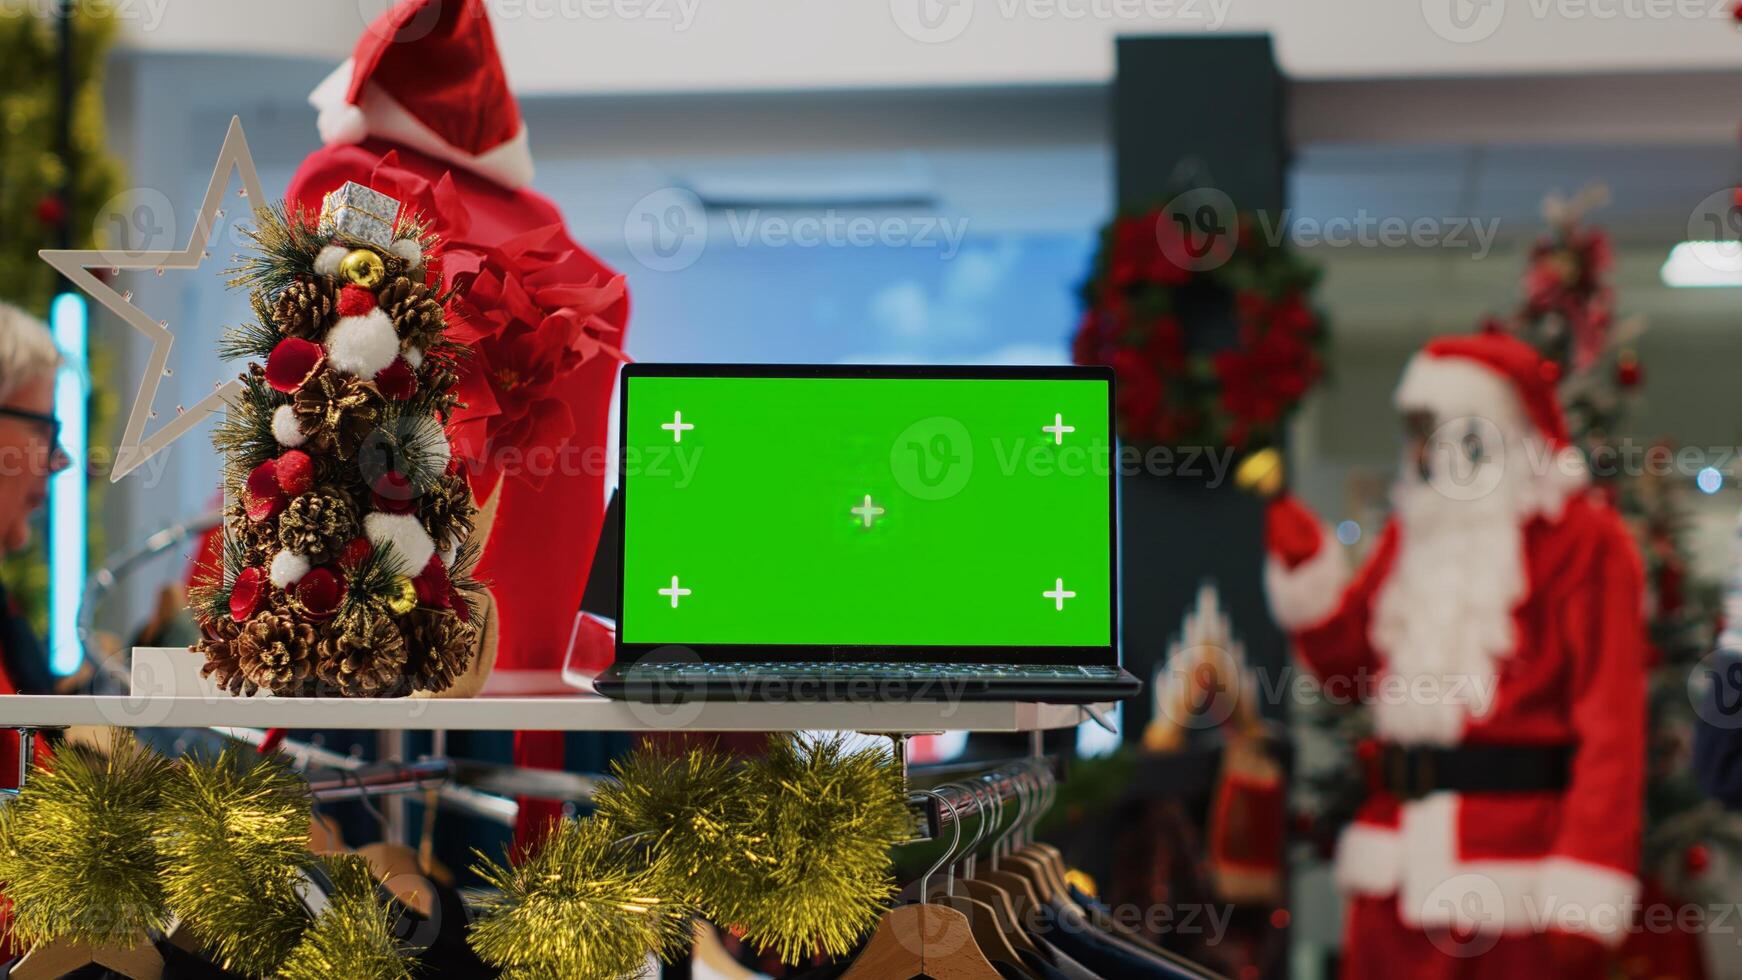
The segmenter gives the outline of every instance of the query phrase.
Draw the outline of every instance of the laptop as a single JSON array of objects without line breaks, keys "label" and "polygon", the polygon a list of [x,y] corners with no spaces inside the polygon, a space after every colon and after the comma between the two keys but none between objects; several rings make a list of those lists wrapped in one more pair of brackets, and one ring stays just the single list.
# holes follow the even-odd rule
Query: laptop
[{"label": "laptop", "polygon": [[594,682],[602,695],[640,701],[1030,701],[1088,703],[1134,696],[1142,684],[1117,663],[1116,503],[1111,371],[1092,367],[944,367],[631,364],[620,381],[616,662]]}]

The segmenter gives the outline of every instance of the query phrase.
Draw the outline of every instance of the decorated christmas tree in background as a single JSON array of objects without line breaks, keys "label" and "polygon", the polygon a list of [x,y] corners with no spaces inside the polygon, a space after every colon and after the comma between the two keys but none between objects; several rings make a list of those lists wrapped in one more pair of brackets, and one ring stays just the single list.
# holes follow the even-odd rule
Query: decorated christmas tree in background
[{"label": "decorated christmas tree in background", "polygon": [[1688,545],[1690,474],[1673,472],[1673,467],[1629,464],[1629,460],[1674,458],[1676,447],[1667,440],[1632,446],[1622,430],[1644,373],[1634,346],[1645,327],[1640,317],[1617,319],[1613,291],[1606,279],[1613,259],[1606,234],[1584,223],[1585,214],[1607,202],[1602,188],[1589,188],[1569,200],[1550,195],[1542,208],[1550,229],[1531,248],[1524,283],[1525,299],[1514,316],[1488,324],[1530,342],[1561,368],[1560,393],[1573,441],[1585,451],[1595,487],[1608,496],[1635,535],[1645,575],[1650,670],[1645,840],[1641,877],[1678,901],[1698,901],[1715,896],[1706,878],[1712,849],[1725,840],[1742,841],[1735,819],[1708,805],[1690,770],[1694,706],[1688,694],[1688,677],[1713,645],[1718,607],[1716,585],[1691,583]]},{"label": "decorated christmas tree in background", "polygon": [[226,531],[222,559],[192,596],[207,661],[204,672],[234,694],[386,696],[445,690],[468,668],[478,636],[473,617],[483,589],[472,577],[474,505],[443,425],[455,404],[456,365],[467,351],[447,340],[442,277],[427,258],[437,242],[415,216],[401,215],[399,202],[352,182],[328,195],[319,218],[285,208],[257,211],[259,227],[250,233],[260,250],[239,269],[234,285],[249,287],[258,321],[230,330],[221,347],[225,357],[249,359],[240,400],[213,436],[226,470]]},{"label": "decorated christmas tree in background", "polygon": [[[102,94],[105,63],[119,23],[112,5],[102,0],[77,0],[67,7],[72,41],[74,92],[69,144],[63,150],[57,145],[60,105],[57,28],[41,14],[48,4],[0,4],[0,131],[0,300],[45,318],[57,285],[55,271],[38,257],[39,249],[57,247],[65,234],[69,248],[140,247],[137,242],[98,242],[99,233],[116,230],[103,222],[105,206],[122,187],[121,167],[106,148]],[[0,568],[14,601],[23,609],[39,635],[46,633],[46,598],[49,568],[42,535],[36,535],[31,549],[6,559]],[[93,379],[88,417],[95,432],[105,429],[116,412],[114,386],[106,383],[112,352],[101,344],[91,347],[89,369]],[[88,491],[90,561],[103,560],[102,516],[108,481],[93,472]]]}]

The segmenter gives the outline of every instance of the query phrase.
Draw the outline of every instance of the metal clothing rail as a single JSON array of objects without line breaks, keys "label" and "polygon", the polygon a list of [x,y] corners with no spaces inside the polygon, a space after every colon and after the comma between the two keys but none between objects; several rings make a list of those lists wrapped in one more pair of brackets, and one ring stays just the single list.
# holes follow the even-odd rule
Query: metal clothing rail
[{"label": "metal clothing rail", "polygon": [[[1037,756],[995,764],[990,768],[981,767],[977,776],[966,775],[925,792],[909,794],[909,805],[918,811],[927,839],[937,839],[953,824],[981,813],[991,806],[995,797],[997,806],[1041,799],[1043,807],[1060,782],[1062,760],[1049,756]],[[914,779],[923,779],[930,774],[952,776],[965,771],[963,766],[950,766],[939,770],[917,769],[910,774]]]},{"label": "metal clothing rail", "polygon": [[442,786],[453,777],[454,763],[445,759],[433,759],[410,763],[389,762],[368,764],[355,768],[345,768],[307,773],[310,794],[317,803],[330,803],[422,792]]}]

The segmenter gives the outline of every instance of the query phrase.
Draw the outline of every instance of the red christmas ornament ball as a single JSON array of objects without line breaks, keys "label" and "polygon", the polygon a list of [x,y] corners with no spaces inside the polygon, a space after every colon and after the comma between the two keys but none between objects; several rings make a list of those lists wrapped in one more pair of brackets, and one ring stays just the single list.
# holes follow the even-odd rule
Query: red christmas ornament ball
[{"label": "red christmas ornament ball", "polygon": [[286,495],[297,496],[306,493],[313,488],[315,479],[312,459],[302,450],[289,450],[276,460],[275,473],[278,486]]},{"label": "red christmas ornament ball", "polygon": [[362,286],[350,285],[341,289],[337,304],[337,309],[340,316],[349,317],[366,315],[376,307],[376,295]]},{"label": "red christmas ornament ball", "polygon": [[439,556],[432,555],[423,570],[412,581],[418,596],[419,604],[433,608],[447,608],[451,603],[455,591],[449,579],[446,569]]},{"label": "red christmas ornament ball", "polygon": [[242,570],[237,576],[229,601],[229,610],[232,617],[236,622],[243,622],[250,618],[258,608],[263,594],[267,577],[263,569],[256,567],[250,567]]},{"label": "red christmas ornament ball", "polygon": [[277,516],[287,506],[288,500],[278,483],[276,460],[267,460],[256,467],[250,473],[246,481],[246,495],[245,510],[249,518],[256,522],[262,522]]},{"label": "red christmas ornament ball", "polygon": [[1683,857],[1683,864],[1686,871],[1692,875],[1698,876],[1704,874],[1710,866],[1711,857],[1709,848],[1704,843],[1696,843],[1689,846],[1685,851]]},{"label": "red christmas ornament ball", "polygon": [[405,514],[415,510],[417,494],[409,478],[395,471],[389,471],[384,473],[371,484],[372,503],[375,510],[391,514]]},{"label": "red christmas ornament ball", "polygon": [[59,227],[67,220],[67,205],[59,196],[50,195],[39,200],[36,206],[36,217],[41,224],[50,227]]},{"label": "red christmas ornament ball", "polygon": [[349,541],[338,558],[340,566],[346,569],[355,569],[368,559],[373,552],[374,546],[366,537],[360,536]]},{"label": "red christmas ornament ball", "polygon": [[345,596],[346,588],[343,578],[327,567],[317,567],[308,572],[296,585],[296,597],[303,609],[311,618],[320,619],[329,618],[336,613]]},{"label": "red christmas ornament ball", "polygon": [[295,393],[322,368],[325,360],[325,351],[321,346],[303,338],[286,338],[277,345],[268,357],[265,372],[268,385],[282,393]]},{"label": "red christmas ornament ball", "polygon": [[384,396],[394,401],[404,401],[410,399],[418,391],[418,384],[415,372],[404,358],[400,357],[376,374],[374,379],[377,387]]},{"label": "red christmas ornament ball", "polygon": [[1637,387],[1642,380],[1642,368],[1636,357],[1624,356],[1617,362],[1616,371],[1616,384],[1624,389],[1632,389]]}]

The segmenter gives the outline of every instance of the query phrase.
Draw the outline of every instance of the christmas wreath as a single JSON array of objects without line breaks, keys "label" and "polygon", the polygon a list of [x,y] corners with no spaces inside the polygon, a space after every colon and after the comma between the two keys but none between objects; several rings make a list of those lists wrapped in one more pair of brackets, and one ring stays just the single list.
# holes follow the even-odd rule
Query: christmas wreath
[{"label": "christmas wreath", "polygon": [[1076,363],[1109,365],[1116,375],[1116,413],[1120,438],[1136,445],[1221,446],[1250,451],[1274,443],[1278,430],[1324,371],[1322,352],[1328,336],[1326,321],[1308,300],[1319,270],[1261,233],[1253,214],[1234,216],[1230,234],[1205,236],[1187,228],[1160,207],[1121,214],[1103,230],[1091,275],[1082,288],[1085,310],[1072,345]]}]

